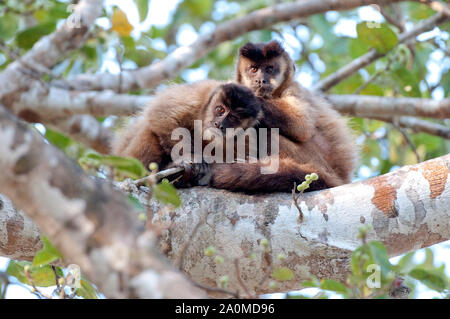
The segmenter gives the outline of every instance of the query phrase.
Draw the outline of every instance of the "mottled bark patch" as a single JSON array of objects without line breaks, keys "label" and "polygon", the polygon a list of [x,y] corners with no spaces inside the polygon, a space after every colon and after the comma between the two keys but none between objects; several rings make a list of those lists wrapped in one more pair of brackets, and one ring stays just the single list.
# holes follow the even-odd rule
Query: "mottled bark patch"
[{"label": "mottled bark patch", "polygon": [[383,237],[382,242],[386,245],[388,252],[389,256],[394,256],[398,255],[403,254],[410,251],[416,250],[422,247],[427,247],[442,241],[446,240],[446,238],[442,238],[442,236],[436,233],[431,232],[426,224],[422,224],[419,229],[408,234],[394,233],[389,233]]},{"label": "mottled bark patch", "polygon": [[29,173],[37,164],[37,162],[34,155],[29,153],[20,157],[16,162],[13,168],[13,172],[17,175],[21,175]]},{"label": "mottled bark patch", "polygon": [[35,123],[41,122],[41,118],[39,114],[29,109],[24,109],[18,113],[18,116],[28,122]]},{"label": "mottled bark patch", "polygon": [[371,186],[373,186],[375,191],[374,195],[371,200],[374,205],[389,218],[394,218],[398,216],[397,210],[395,206],[395,202],[397,198],[397,187],[394,187],[389,181],[389,176],[381,176],[372,180]]},{"label": "mottled bark patch", "polygon": [[22,232],[24,228],[24,219],[20,214],[16,214],[16,218],[11,218],[7,219],[6,223],[7,237],[7,241],[5,245],[2,249],[4,253],[8,256],[13,255],[17,252],[18,247],[17,243],[21,240],[22,236]]},{"label": "mottled bark patch", "polygon": [[430,187],[430,197],[433,199],[441,195],[445,188],[449,172],[447,165],[442,165],[441,161],[433,160],[434,161],[429,161],[422,164],[423,168],[422,173],[424,177],[428,182]]},{"label": "mottled bark patch", "polygon": [[[324,190],[314,196],[305,196],[304,200],[307,207],[310,212],[316,206],[323,215],[327,212],[327,205],[328,203],[331,207],[334,203],[334,196],[331,192],[330,190]],[[328,216],[324,217],[328,222]]]}]

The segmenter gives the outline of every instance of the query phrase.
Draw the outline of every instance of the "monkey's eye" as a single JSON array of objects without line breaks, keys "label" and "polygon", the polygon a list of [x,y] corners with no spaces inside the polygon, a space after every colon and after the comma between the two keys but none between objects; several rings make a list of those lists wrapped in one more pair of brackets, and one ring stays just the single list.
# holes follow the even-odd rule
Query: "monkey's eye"
[{"label": "monkey's eye", "polygon": [[270,74],[273,72],[273,66],[269,66],[266,68],[266,72]]},{"label": "monkey's eye", "polygon": [[215,110],[217,115],[222,116],[225,112],[225,111],[224,107],[219,105],[220,106],[216,106]]},{"label": "monkey's eye", "polygon": [[251,67],[251,72],[254,73],[256,73],[258,69],[258,67],[254,66]]}]

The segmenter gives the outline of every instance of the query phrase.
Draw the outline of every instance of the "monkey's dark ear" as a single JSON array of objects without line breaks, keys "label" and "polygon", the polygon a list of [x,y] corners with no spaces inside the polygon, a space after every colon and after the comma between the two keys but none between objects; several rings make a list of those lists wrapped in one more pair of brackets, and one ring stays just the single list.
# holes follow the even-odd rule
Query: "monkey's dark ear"
[{"label": "monkey's dark ear", "polygon": [[284,51],[283,47],[281,45],[278,41],[274,40],[264,46],[263,53],[266,59],[271,59],[282,55]]},{"label": "monkey's dark ear", "polygon": [[249,59],[253,61],[259,61],[263,59],[264,57],[262,52],[260,48],[258,48],[256,44],[250,43],[246,43],[245,45],[241,47],[239,51],[240,55]]}]

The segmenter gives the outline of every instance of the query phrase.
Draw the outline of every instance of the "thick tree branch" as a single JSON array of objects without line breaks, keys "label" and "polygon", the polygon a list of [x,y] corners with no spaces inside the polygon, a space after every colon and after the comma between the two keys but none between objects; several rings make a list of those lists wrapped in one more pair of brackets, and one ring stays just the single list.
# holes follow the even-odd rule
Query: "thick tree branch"
[{"label": "thick tree branch", "polygon": [[[370,223],[374,230],[369,232],[367,240],[379,240],[386,244],[390,257],[450,239],[450,178],[449,174],[450,154],[417,165],[404,167],[394,172],[367,180],[322,191],[303,194],[298,201],[304,215],[303,222],[299,222],[299,212],[293,203],[291,194],[246,195],[219,190],[198,187],[179,191],[184,205],[173,213],[164,212],[158,202],[152,200],[149,207],[155,212],[153,220],[154,224],[173,225],[163,237],[163,246],[166,254],[176,262],[183,253],[183,268],[189,276],[202,285],[209,287],[218,286],[220,276],[226,275],[230,278],[228,290],[244,292],[234,269],[235,260],[239,259],[240,277],[251,294],[274,292],[269,286],[272,271],[278,267],[289,267],[295,274],[295,279],[278,284],[276,291],[288,291],[301,288],[302,282],[313,276],[343,280],[349,271],[349,259],[351,252],[361,244],[357,236],[359,226]],[[125,187],[144,205],[148,204],[146,188],[137,189],[132,183]],[[218,255],[224,257],[223,264],[217,264],[202,252],[209,246],[214,246]],[[260,244],[263,238],[269,241],[269,253],[264,252]],[[1,232],[6,227],[0,227],[0,240],[6,236]],[[279,254],[285,255],[284,261],[277,258]],[[254,259],[248,256],[253,253]]]},{"label": "thick tree branch", "polygon": [[373,4],[383,5],[404,1],[402,0],[348,0],[344,1],[330,0],[306,0],[296,2],[279,4],[252,12],[245,16],[230,20],[219,25],[211,32],[201,37],[192,44],[186,47],[180,47],[170,54],[166,58],[151,65],[131,71],[123,71],[120,75],[103,73],[90,75],[86,74],[72,77],[69,81],[75,90],[102,90],[109,89],[124,92],[144,88],[153,88],[163,81],[173,78],[183,70],[208,53],[221,43],[235,38],[250,31],[267,28],[279,22],[287,21],[333,10],[339,11],[352,9],[361,6]]},{"label": "thick tree branch", "polygon": [[[340,82],[344,80],[359,70],[365,67],[380,58],[386,55],[378,52],[372,48],[369,52],[354,60],[318,82],[313,88],[313,90],[326,91]],[[398,44],[407,42],[409,40],[413,39],[420,34],[432,29],[437,25],[450,21],[450,17],[444,12],[440,12],[426,20],[422,21],[412,29],[401,34],[398,39]]]},{"label": "thick tree branch", "polygon": [[417,133],[417,132],[421,132],[441,137],[448,139],[450,139],[450,127],[441,125],[437,123],[430,122],[412,117],[400,117],[396,118],[379,116],[374,116],[373,119],[379,120],[387,122],[392,123],[396,122],[400,127],[410,129]]},{"label": "thick tree branch", "polygon": [[71,117],[66,120],[50,122],[44,121],[43,124],[64,134],[81,143],[85,146],[93,149],[100,153],[106,154],[110,153],[110,146],[114,135],[112,131],[105,127],[93,116],[85,114],[86,115],[76,115]]},{"label": "thick tree branch", "polygon": [[0,73],[0,103],[9,104],[10,94],[23,90],[27,90],[32,81],[28,75],[30,72],[39,73],[43,70],[51,69],[59,60],[72,50],[76,49],[82,45],[87,37],[90,26],[94,23],[95,19],[101,14],[103,1],[99,0],[81,0],[75,8],[73,13],[57,31],[47,36],[42,37],[25,55],[7,66],[5,70]]},{"label": "thick tree branch", "polygon": [[[14,201],[18,208],[24,210],[27,214],[61,251],[67,263],[74,263],[80,266],[84,275],[97,285],[104,294],[110,297],[130,297],[155,298],[170,297],[174,298],[203,296],[198,289],[193,287],[181,274],[173,269],[155,248],[157,236],[149,230],[143,232],[144,226],[139,222],[137,213],[122,194],[105,181],[95,179],[83,173],[80,167],[74,164],[55,148],[45,143],[39,134],[27,128],[26,124],[19,121],[1,105],[0,110],[0,171],[0,191]],[[7,232],[8,241],[16,242],[16,237],[25,226],[25,218],[15,225],[6,220],[0,229]],[[2,245],[6,238],[2,235]]]},{"label": "thick tree branch", "polygon": [[337,110],[341,113],[360,117],[387,116],[415,116],[435,118],[439,119],[450,118],[450,98],[442,100],[438,100],[418,98],[411,98],[403,97],[397,98],[361,95],[328,95],[326,96]]}]

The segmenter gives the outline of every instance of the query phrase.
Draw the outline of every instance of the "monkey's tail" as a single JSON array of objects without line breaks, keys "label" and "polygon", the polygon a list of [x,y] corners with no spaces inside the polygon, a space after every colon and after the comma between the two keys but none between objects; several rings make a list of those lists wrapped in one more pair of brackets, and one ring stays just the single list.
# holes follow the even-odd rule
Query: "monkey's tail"
[{"label": "monkey's tail", "polygon": [[213,164],[211,168],[212,172],[212,178],[210,184],[212,187],[249,193],[280,192],[291,192],[295,183],[298,185],[304,181],[307,174],[318,173],[319,179],[311,183],[308,191],[324,189],[344,184],[339,178],[324,170],[311,164],[304,164],[298,163],[291,159],[285,158],[279,160],[277,171],[269,174],[262,174],[263,170],[267,168],[267,164],[260,161],[253,163],[229,163]]}]

